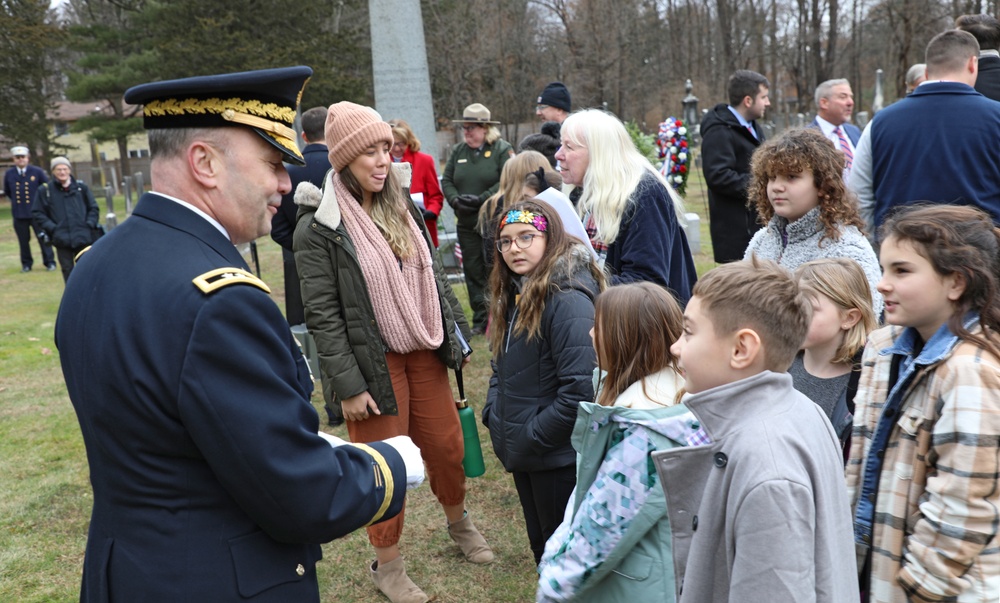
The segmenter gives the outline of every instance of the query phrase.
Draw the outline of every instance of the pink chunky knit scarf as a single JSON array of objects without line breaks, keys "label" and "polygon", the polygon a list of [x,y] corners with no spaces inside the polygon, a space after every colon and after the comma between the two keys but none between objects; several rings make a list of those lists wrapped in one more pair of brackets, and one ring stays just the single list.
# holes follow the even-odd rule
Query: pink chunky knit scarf
[{"label": "pink chunky knit scarf", "polygon": [[338,204],[346,230],[354,245],[382,337],[391,351],[403,354],[418,350],[437,349],[443,341],[443,325],[430,251],[412,217],[407,214],[406,218],[416,253],[410,258],[398,260],[375,224],[341,182],[339,175],[335,175],[334,184]]}]

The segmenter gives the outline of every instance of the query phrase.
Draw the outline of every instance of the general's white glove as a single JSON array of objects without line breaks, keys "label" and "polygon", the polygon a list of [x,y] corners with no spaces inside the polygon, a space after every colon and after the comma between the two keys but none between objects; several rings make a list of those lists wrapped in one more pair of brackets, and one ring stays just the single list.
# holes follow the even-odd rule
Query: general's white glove
[{"label": "general's white glove", "polygon": [[319,430],[318,435],[325,440],[334,448],[347,444],[348,442],[340,438],[330,434],[320,431]]},{"label": "general's white glove", "polygon": [[411,490],[419,486],[424,480],[424,466],[419,449],[408,436],[396,436],[383,441],[387,444],[393,447],[400,455],[404,462],[406,473],[406,489]]}]

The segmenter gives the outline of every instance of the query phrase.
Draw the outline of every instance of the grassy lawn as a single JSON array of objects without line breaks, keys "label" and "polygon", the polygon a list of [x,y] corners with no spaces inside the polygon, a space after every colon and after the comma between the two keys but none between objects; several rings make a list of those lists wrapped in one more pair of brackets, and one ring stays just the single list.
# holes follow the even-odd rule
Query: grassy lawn
[{"label": "grassy lawn", "polygon": [[[81,434],[61,376],[58,352],[53,344],[54,320],[64,286],[59,271],[44,272],[34,241],[35,271],[21,275],[18,248],[11,222],[9,203],[0,201],[0,307],[4,308],[0,337],[0,601],[57,602],[77,600],[91,501],[87,462]],[[486,431],[479,428],[488,470],[484,476],[468,481],[468,508],[498,556],[493,564],[481,567],[466,563],[446,533],[444,517],[426,484],[409,495],[406,529],[401,544],[410,576],[439,602],[482,601],[528,601],[534,598],[536,576],[514,485],[492,453]],[[322,600],[330,602],[384,601],[368,577],[367,567],[373,555],[362,530],[348,537],[324,546],[324,559],[318,566]],[[485,340],[479,336],[472,341],[475,352],[465,378],[466,393],[477,411],[482,408],[488,381],[489,359]],[[687,211],[701,214],[701,253],[695,259],[700,274],[712,267],[704,187],[697,169],[688,185]],[[258,241],[262,278],[270,284],[276,303],[284,309],[280,248],[267,237]],[[312,402],[323,417],[321,394],[317,391]],[[463,303],[467,298],[464,285],[455,288]],[[345,427],[330,432],[347,439]],[[121,214],[125,204],[119,200],[114,204]]]}]

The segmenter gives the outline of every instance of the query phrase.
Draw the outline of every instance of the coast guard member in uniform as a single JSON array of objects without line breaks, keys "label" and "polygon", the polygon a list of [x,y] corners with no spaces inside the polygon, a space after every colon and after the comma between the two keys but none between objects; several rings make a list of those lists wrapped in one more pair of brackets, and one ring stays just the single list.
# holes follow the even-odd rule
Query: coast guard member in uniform
[{"label": "coast guard member in uniform", "polygon": [[[3,189],[4,195],[10,200],[14,227],[19,243],[22,272],[31,272],[33,264],[30,242],[32,227],[32,203],[38,188],[42,183],[48,182],[48,177],[42,169],[29,163],[29,149],[25,146],[15,146],[10,149],[16,164],[4,174]],[[50,242],[39,236],[35,230],[42,253],[43,262],[49,272],[55,270],[56,266],[53,250]]]},{"label": "coast guard member in uniform", "polygon": [[291,126],[310,67],[295,67],[143,84],[126,91],[125,101],[143,105],[152,159],[152,192],[143,195],[131,217],[82,254],[62,299],[55,330],[64,375],[86,444],[94,497],[81,590],[81,601],[319,602],[315,563],[322,557],[320,544],[396,514],[402,509],[408,469],[412,477],[420,454],[408,440],[333,447],[317,434],[319,419],[310,402],[312,383],[304,359],[266,285],[251,274],[235,246],[268,233],[273,215],[291,183],[281,160],[302,164]]}]

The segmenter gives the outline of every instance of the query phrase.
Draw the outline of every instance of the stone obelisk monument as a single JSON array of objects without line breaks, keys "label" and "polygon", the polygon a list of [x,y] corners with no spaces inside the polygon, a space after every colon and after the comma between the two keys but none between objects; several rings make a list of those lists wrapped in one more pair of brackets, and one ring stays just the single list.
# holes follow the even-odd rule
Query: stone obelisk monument
[{"label": "stone obelisk monument", "polygon": [[419,0],[369,0],[370,25],[372,48],[375,107],[385,120],[400,118],[408,122],[421,142],[421,150],[439,161],[436,139],[436,131],[422,18]]}]

